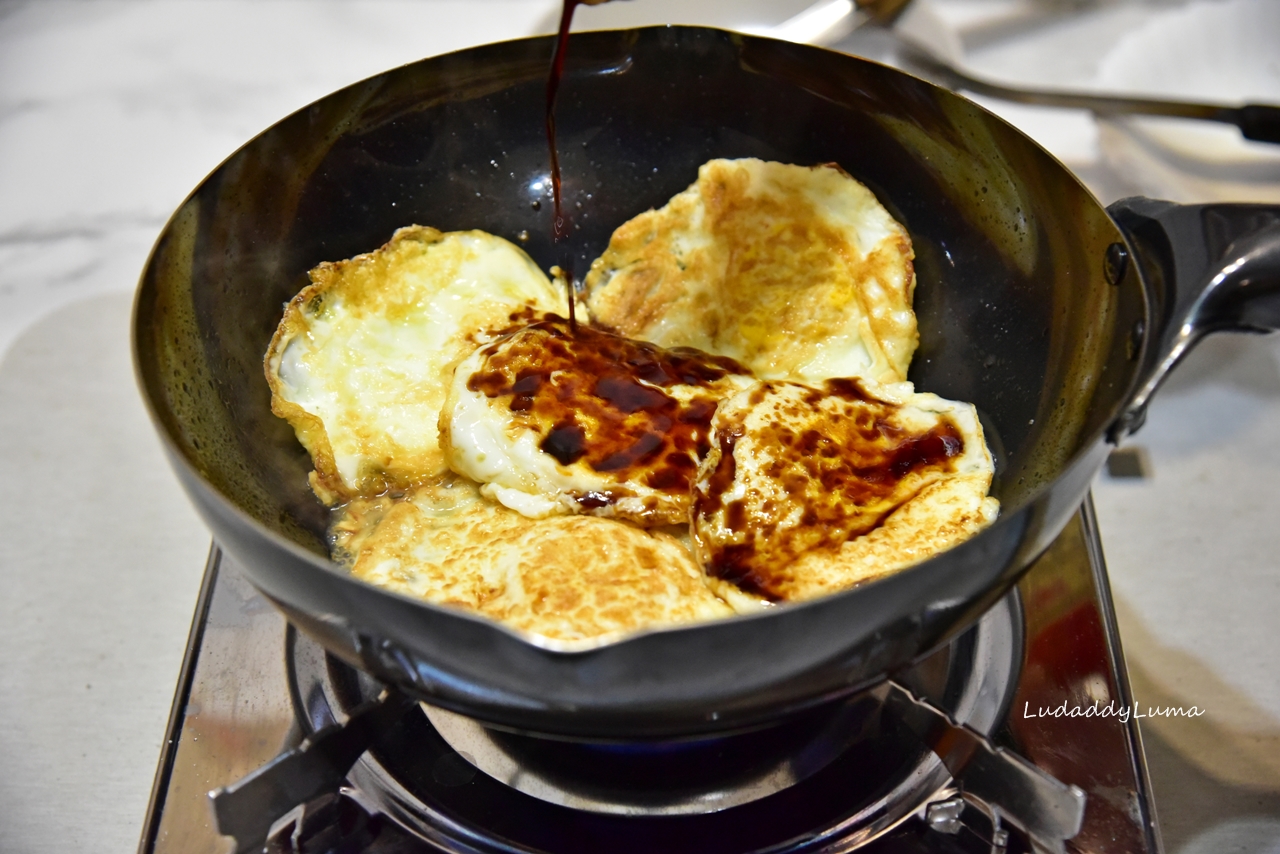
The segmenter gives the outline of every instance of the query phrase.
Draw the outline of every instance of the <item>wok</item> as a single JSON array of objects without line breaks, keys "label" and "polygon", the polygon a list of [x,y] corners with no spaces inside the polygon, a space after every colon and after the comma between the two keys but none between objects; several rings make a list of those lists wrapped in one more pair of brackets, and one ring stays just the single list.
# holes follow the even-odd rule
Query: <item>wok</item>
[{"label": "wok", "polygon": [[327,559],[324,510],[306,486],[311,462],[286,423],[272,415],[261,360],[283,309],[315,264],[371,250],[406,223],[528,237],[525,249],[544,268],[560,261],[551,242],[543,117],[551,38],[522,39],[424,60],[351,85],[283,119],[227,159],[182,204],[160,236],[140,282],[132,332],[141,387],[178,476],[219,542],[244,565],[254,585],[331,652],[424,700],[498,726],[564,738],[620,739],[688,736],[754,727],[873,683],[954,637],[1001,597],[1076,511],[1111,444],[1138,425],[1148,397],[1173,363],[1207,330],[1280,326],[1280,208],[1179,206],[1133,199],[1104,210],[1066,169],[1021,133],[967,100],[886,67],[821,49],[707,29],[671,27],[574,35],[556,113],[568,206],[582,204],[573,238],[578,271],[603,250],[614,227],[685,188],[708,158],[751,156],[802,164],[836,162],[870,187],[914,238],[921,342],[909,375],[919,389],[977,404],[998,464],[993,491],[1003,504],[999,521],[971,541],[909,570],[837,595],[752,616],[640,634],[582,652],[553,649],[483,618],[396,595],[355,580]]}]

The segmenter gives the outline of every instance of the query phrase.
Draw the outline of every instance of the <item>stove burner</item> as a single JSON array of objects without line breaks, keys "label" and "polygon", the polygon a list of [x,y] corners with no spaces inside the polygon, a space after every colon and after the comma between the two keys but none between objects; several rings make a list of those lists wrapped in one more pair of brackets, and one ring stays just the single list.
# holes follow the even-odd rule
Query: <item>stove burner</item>
[{"label": "stove burner", "polygon": [[[272,792],[273,812],[251,797],[225,801],[246,806],[239,818],[274,816],[309,796],[273,827],[265,850],[273,854],[486,854],[656,851],[901,854],[955,854],[1030,851],[1034,833],[1038,852],[1072,850],[1103,854],[1152,854],[1160,850],[1136,723],[1103,716],[1057,723],[1025,718],[1022,708],[1054,707],[1102,684],[1120,707],[1132,703],[1091,506],[1089,502],[1018,585],[1019,596],[997,607],[1011,610],[1004,637],[975,630],[906,673],[868,693],[798,717],[787,726],[653,750],[557,742],[486,729],[466,719],[526,778],[552,784],[536,798],[460,738],[435,710],[427,710],[325,655],[317,645],[294,634],[278,611],[249,585],[233,557],[212,549],[144,829],[140,854],[215,853],[230,850],[212,818],[207,794],[222,787],[252,794],[242,783],[297,760],[354,754],[369,742],[348,737],[364,726],[337,728],[314,740],[310,736],[334,721],[407,711],[353,767],[334,759],[348,775],[335,792],[317,797],[317,777],[290,776]],[[952,726],[919,698],[948,709],[999,748]],[[983,662],[1003,675],[978,679],[963,661]],[[234,850],[261,852],[264,826]],[[680,813],[680,802],[710,804],[712,812]],[[926,742],[946,758],[944,766],[923,748]]]},{"label": "stove burner", "polygon": [[[442,843],[446,850],[522,852],[648,852],[841,851],[879,836],[944,794],[951,777],[936,755],[891,717],[869,691],[804,713],[772,727],[718,737],[666,742],[588,743],[558,740],[490,728],[457,714],[425,705],[411,711],[362,758],[348,775],[354,796],[420,837]],[[914,692],[947,709],[956,720],[987,734],[1001,718],[1015,682],[1022,637],[1016,593],[992,609],[972,630],[898,678]],[[295,703],[307,735],[346,720],[348,713],[377,696],[383,686],[331,656],[310,638],[290,631],[288,651]]]},{"label": "stove burner", "polygon": [[680,815],[709,813],[751,802],[788,788],[822,769],[873,728],[878,707],[870,698],[862,697],[804,714],[784,724],[742,734],[694,740],[647,743],[598,744],[548,740],[488,728],[463,716],[427,706],[423,708],[432,726],[458,754],[496,780],[543,801],[592,812],[628,815]]}]

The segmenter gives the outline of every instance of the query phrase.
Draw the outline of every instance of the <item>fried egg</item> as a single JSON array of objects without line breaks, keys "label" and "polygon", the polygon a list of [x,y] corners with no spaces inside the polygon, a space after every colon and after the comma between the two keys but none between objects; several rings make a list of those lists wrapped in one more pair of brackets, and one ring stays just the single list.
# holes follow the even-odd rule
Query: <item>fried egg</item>
[{"label": "fried egg", "polygon": [[565,311],[566,298],[524,252],[504,239],[479,231],[443,233],[435,229],[415,226],[400,229],[380,250],[335,263],[323,263],[310,272],[310,284],[288,304],[265,358],[265,372],[272,391],[272,410],[291,424],[313,461],[312,489],[327,504],[414,484],[448,470],[438,439],[438,420],[452,366],[501,331],[549,311]]},{"label": "fried egg", "polygon": [[905,231],[864,186],[833,164],[806,168],[751,159],[705,163],[689,189],[619,227],[583,283],[590,324],[570,325],[563,285],[552,281],[516,246],[480,231],[446,233],[418,226],[401,229],[378,251],[312,269],[309,285],[289,304],[264,360],[274,413],[288,420],[313,459],[312,489],[332,509],[331,555],[358,578],[402,594],[488,616],[557,648],[582,648],[638,630],[725,617],[835,592],[904,568],[959,543],[995,519],[999,503],[987,496],[994,469],[974,407],[916,391],[904,378],[917,344],[912,247]]},{"label": "fried egg", "polygon": [[587,516],[563,516],[535,521],[482,497],[475,484],[463,478],[447,475],[412,490],[400,501],[387,496],[350,501],[333,527],[335,558],[349,566],[354,576],[399,593],[483,614],[514,628],[559,641],[580,642],[638,630],[730,616],[735,612],[709,590],[705,577],[686,548],[675,537],[614,520]]},{"label": "fried egg", "polygon": [[710,161],[700,168],[696,182],[661,208],[643,213],[620,226],[585,278],[586,300],[593,322],[619,334],[669,347],[686,346],[734,358],[764,379],[816,380],[857,375],[885,383],[904,380],[919,338],[912,304],[914,287],[913,252],[908,235],[867,188],[834,164],[808,167],[747,159]]},{"label": "fried egg", "polygon": [[973,406],[914,391],[910,383],[881,385],[858,379],[837,379],[818,384],[764,381],[721,403],[712,421],[713,448],[700,467],[694,489],[692,527],[696,556],[706,572],[751,594],[773,601],[795,601],[825,595],[910,566],[964,540],[995,520],[999,503],[988,495],[994,466]]},{"label": "fried egg", "polygon": [[732,360],[687,349],[667,349],[556,319],[539,321],[480,348],[456,367],[441,418],[441,442],[451,469],[483,484],[482,493],[533,519],[578,513],[622,518],[646,526],[688,524],[691,483],[699,463],[709,450],[708,429],[718,400],[755,382],[746,370]]}]

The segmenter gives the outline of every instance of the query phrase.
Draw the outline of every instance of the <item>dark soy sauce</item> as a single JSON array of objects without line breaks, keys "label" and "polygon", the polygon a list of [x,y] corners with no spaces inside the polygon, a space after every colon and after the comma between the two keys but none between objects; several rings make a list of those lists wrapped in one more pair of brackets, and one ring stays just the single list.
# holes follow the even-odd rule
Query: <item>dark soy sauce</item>
[{"label": "dark soy sauce", "polygon": [[568,302],[570,331],[575,332],[577,327],[575,312],[575,290],[572,249],[560,245],[568,239],[571,230],[569,221],[563,209],[561,174],[556,140],[555,103],[562,76],[573,15],[581,0],[563,0],[561,18],[546,88],[546,131],[549,149],[553,198],[553,244],[560,249],[559,264],[565,275]]}]

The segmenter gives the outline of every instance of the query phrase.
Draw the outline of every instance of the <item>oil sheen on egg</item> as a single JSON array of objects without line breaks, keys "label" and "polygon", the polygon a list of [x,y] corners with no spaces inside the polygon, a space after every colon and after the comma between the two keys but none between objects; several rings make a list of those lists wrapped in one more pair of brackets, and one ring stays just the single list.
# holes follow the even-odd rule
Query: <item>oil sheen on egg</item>
[{"label": "oil sheen on egg", "polygon": [[973,406],[914,391],[909,383],[878,385],[865,380],[841,379],[815,384],[765,381],[722,402],[712,422],[714,446],[700,468],[694,491],[692,530],[696,556],[709,574],[749,594],[773,601],[804,600],[845,589],[915,564],[970,537],[995,519],[999,503],[988,495],[994,466]]},{"label": "oil sheen on egg", "polygon": [[598,641],[633,631],[730,616],[735,612],[708,589],[707,581],[685,546],[665,532],[651,532],[623,522],[588,516],[563,516],[535,521],[482,497],[474,482],[450,474],[411,490],[399,501],[386,496],[349,502],[332,528],[335,557],[361,579],[396,592],[485,615],[515,629],[560,642]]},{"label": "oil sheen on egg", "polygon": [[327,504],[415,484],[448,470],[438,439],[438,421],[449,375],[457,362],[500,332],[549,311],[565,312],[565,296],[523,251],[504,239],[479,231],[443,233],[430,227],[403,227],[379,250],[343,261],[321,264],[310,272],[311,283],[289,303],[264,360],[274,412],[290,422],[316,467],[311,479],[314,492]]},{"label": "oil sheen on egg", "polygon": [[667,349],[582,326],[573,329],[560,318],[536,322],[477,350],[455,369],[441,420],[441,439],[451,469],[483,484],[482,493],[533,519],[581,513],[624,519],[646,526],[687,524],[692,480],[709,447],[709,425],[718,401],[755,381],[734,361],[687,349]]},{"label": "oil sheen on egg", "polygon": [[696,182],[661,208],[643,213],[620,226],[584,281],[592,322],[623,335],[667,346],[687,346],[734,358],[765,379],[817,380],[857,375],[881,382],[903,381],[919,339],[912,304],[915,281],[909,236],[867,188],[834,164],[809,167],[745,159],[709,161],[700,168]]}]

